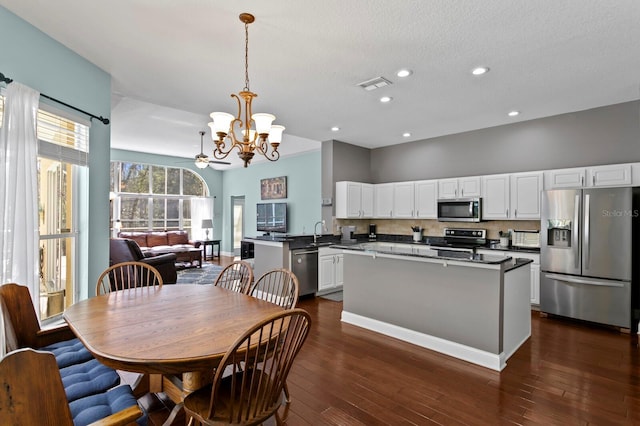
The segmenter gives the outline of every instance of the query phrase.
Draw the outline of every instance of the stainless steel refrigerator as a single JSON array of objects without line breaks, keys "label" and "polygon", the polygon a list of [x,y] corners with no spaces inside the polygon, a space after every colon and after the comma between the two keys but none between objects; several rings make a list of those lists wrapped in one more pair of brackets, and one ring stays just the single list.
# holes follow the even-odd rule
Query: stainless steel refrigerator
[{"label": "stainless steel refrigerator", "polygon": [[540,310],[544,312],[583,320],[626,328],[632,328],[632,244],[633,216],[638,214],[633,207],[633,188],[604,188],[600,189],[553,190],[542,192]]}]

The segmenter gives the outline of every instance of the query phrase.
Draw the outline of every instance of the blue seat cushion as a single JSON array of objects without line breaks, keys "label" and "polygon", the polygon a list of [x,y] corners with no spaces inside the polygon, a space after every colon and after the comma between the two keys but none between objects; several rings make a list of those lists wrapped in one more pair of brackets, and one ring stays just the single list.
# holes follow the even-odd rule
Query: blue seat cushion
[{"label": "blue seat cushion", "polygon": [[61,368],[67,367],[74,364],[79,364],[90,360],[94,357],[86,348],[79,339],[75,338],[74,339],[58,342],[38,349],[41,350],[48,351],[54,354],[58,367]]},{"label": "blue seat cushion", "polygon": [[60,373],[67,398],[69,402],[91,395],[104,392],[120,383],[120,377],[115,370],[102,364],[96,358],[92,360],[60,369]]},{"label": "blue seat cushion", "polygon": [[[76,400],[69,403],[69,406],[74,423],[74,426],[84,426],[118,412],[126,408],[138,405],[129,385],[122,385],[108,391]],[[146,413],[143,412],[143,416],[136,421],[141,426],[146,425],[147,419]]]}]

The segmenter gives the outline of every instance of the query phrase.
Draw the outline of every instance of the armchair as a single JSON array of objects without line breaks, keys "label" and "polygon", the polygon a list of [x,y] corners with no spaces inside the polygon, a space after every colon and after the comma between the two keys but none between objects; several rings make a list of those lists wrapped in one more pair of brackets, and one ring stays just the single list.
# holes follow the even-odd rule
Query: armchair
[{"label": "armchair", "polygon": [[129,239],[110,239],[110,265],[124,262],[137,261],[149,264],[159,271],[164,284],[174,284],[177,280],[177,275],[175,263],[176,261],[176,253],[169,253],[155,256],[145,257],[137,243],[133,240]]}]

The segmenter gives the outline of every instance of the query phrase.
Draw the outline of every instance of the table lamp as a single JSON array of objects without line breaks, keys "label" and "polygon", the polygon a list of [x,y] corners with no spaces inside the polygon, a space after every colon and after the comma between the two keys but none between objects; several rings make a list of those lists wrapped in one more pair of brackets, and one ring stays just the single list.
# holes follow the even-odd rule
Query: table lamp
[{"label": "table lamp", "polygon": [[209,234],[208,236],[209,230],[210,229],[214,228],[213,227],[212,219],[203,219],[201,225],[202,228],[205,229],[205,239],[208,240],[209,240]]}]

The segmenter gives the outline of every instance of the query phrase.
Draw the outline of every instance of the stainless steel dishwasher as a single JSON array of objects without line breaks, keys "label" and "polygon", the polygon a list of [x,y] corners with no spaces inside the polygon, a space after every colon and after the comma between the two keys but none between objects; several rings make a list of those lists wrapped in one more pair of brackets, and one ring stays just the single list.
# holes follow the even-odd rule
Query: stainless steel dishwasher
[{"label": "stainless steel dishwasher", "polygon": [[314,249],[299,249],[291,250],[291,269],[298,279],[300,287],[299,290],[299,296],[317,293],[318,281],[318,248]]}]

